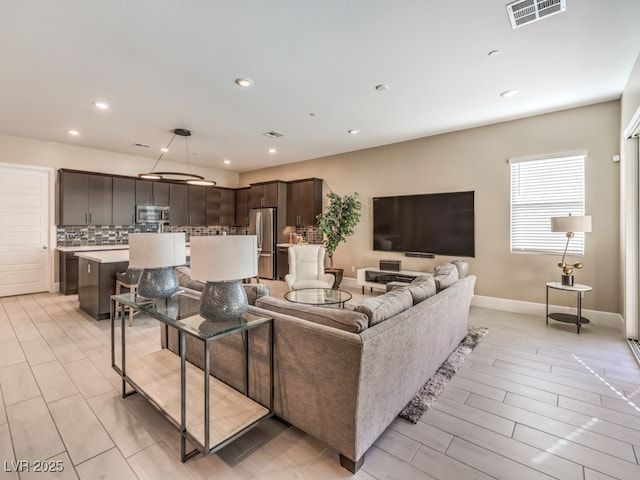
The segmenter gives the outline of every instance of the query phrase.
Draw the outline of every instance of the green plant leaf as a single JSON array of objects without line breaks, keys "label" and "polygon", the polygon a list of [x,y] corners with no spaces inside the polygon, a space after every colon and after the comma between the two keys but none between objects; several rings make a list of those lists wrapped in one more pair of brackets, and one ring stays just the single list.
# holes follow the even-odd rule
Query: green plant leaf
[{"label": "green plant leaf", "polygon": [[352,195],[346,195],[342,196],[330,191],[327,195],[329,201],[329,205],[326,212],[319,214],[316,218],[319,232],[323,234],[324,238],[323,242],[332,265],[333,261],[332,257],[336,249],[341,242],[346,242],[346,239],[353,234],[360,219],[360,215],[361,203],[359,199],[359,193],[356,192]]}]

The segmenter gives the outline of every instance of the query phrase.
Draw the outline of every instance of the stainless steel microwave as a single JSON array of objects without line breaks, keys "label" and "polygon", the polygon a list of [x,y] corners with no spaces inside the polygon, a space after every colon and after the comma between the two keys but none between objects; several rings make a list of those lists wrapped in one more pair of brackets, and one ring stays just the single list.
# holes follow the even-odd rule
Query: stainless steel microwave
[{"label": "stainless steel microwave", "polygon": [[169,206],[143,205],[136,205],[136,223],[169,223]]}]

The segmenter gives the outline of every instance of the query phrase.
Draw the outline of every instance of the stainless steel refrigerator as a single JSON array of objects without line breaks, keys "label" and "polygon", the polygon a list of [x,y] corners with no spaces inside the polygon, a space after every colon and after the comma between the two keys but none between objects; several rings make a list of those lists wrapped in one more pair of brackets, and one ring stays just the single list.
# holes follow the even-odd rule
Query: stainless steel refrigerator
[{"label": "stainless steel refrigerator", "polygon": [[271,279],[275,279],[276,275],[276,270],[275,266],[276,258],[276,208],[261,208],[259,209],[251,209],[249,219],[249,234],[256,235],[258,248],[258,276],[262,278]]}]

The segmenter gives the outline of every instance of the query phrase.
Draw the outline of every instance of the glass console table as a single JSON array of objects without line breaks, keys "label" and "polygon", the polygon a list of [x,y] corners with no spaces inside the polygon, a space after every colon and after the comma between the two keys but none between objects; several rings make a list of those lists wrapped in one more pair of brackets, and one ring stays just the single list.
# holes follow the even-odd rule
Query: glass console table
[{"label": "glass console table", "polygon": [[[142,395],[180,430],[181,436],[181,458],[183,462],[199,453],[209,455],[219,450],[273,414],[274,377],[273,372],[273,319],[249,313],[236,320],[219,322],[206,320],[199,315],[199,298],[183,292],[179,292],[167,299],[151,300],[140,297],[133,293],[111,296],[111,349],[112,367],[121,376],[123,398],[135,393]],[[245,379],[245,392],[235,389],[211,375],[211,344],[229,335],[243,335]],[[268,355],[270,382],[269,405],[263,405],[249,398],[249,332],[258,327],[268,328],[270,346]],[[204,351],[204,371],[186,361],[186,336],[192,336],[202,342]],[[178,355],[162,345],[169,345],[169,327],[176,328],[178,337]],[[131,326],[126,326],[124,308],[140,312]],[[157,321],[167,326],[163,330],[164,341],[160,342]],[[120,320],[115,320],[115,304],[121,309]],[[186,440],[196,446],[194,450],[186,452]]]}]

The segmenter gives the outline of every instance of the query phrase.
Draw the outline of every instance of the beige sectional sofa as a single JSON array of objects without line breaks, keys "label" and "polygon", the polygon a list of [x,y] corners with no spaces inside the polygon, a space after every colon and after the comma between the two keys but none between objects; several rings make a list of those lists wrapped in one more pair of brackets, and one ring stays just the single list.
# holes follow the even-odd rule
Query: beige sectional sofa
[{"label": "beige sectional sofa", "polygon": [[[274,412],[279,418],[327,444],[338,452],[342,466],[355,473],[363,463],[365,453],[466,335],[469,309],[474,290],[475,276],[469,276],[459,280],[455,268],[435,277],[420,277],[412,284],[363,301],[353,311],[294,304],[268,295],[263,285],[246,285],[251,300],[255,300],[250,312],[274,317]],[[211,356],[211,368],[215,376],[242,391],[246,380],[242,353],[245,336],[233,335],[215,343]],[[267,328],[256,330],[249,338],[251,353],[249,396],[267,405],[269,397],[268,363],[269,334]],[[187,359],[197,365],[203,365],[201,344],[189,336],[187,346]],[[176,334],[169,335],[169,347],[177,352]]]}]

